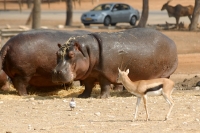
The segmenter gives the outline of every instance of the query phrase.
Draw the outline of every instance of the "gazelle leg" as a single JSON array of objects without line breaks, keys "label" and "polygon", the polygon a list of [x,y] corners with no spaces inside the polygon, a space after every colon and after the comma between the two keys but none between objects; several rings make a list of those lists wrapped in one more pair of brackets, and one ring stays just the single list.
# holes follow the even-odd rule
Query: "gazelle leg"
[{"label": "gazelle leg", "polygon": [[146,121],[148,121],[149,117],[147,106],[147,95],[144,95],[143,98],[144,106],[146,113]]},{"label": "gazelle leg", "polygon": [[138,109],[141,99],[141,97],[137,97],[137,99],[135,111],[134,120],[136,120],[137,116]]},{"label": "gazelle leg", "polygon": [[173,99],[172,99],[171,95],[169,95],[163,94],[163,96],[170,106],[169,110],[165,118],[165,120],[167,120],[169,116],[174,105]]}]

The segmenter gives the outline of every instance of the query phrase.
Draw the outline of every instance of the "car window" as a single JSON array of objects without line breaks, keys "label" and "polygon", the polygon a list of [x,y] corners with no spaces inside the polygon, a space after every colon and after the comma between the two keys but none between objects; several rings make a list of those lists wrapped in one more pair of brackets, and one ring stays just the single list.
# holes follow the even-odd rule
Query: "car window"
[{"label": "car window", "polygon": [[117,11],[121,10],[121,8],[120,4],[116,4],[113,8],[113,11]]},{"label": "car window", "polygon": [[130,8],[128,5],[122,4],[121,7],[122,10],[129,10]]},{"label": "car window", "polygon": [[111,6],[111,4],[102,4],[98,6],[93,9],[92,11],[101,11],[110,10]]}]

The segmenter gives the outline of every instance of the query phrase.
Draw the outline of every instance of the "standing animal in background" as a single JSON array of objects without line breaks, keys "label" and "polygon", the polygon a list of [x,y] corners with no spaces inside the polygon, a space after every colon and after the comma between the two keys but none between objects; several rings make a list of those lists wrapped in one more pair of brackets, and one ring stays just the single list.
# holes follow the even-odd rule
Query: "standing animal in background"
[{"label": "standing animal in background", "polygon": [[171,17],[175,17],[176,21],[176,27],[178,28],[179,21],[180,17],[187,16],[188,16],[189,20],[190,18],[190,23],[192,19],[192,16],[194,8],[192,5],[187,6],[183,6],[179,4],[175,5],[177,6],[172,6],[168,5],[171,0],[168,1],[168,2],[163,5],[161,11],[165,10],[166,9],[168,13],[168,16]]},{"label": "standing animal in background", "polygon": [[87,31],[68,31],[48,30],[33,30],[24,32],[17,35],[8,40],[1,50],[0,55],[0,66],[11,79],[14,86],[17,90],[19,95],[27,95],[27,88],[29,85],[38,88],[43,88],[49,90],[56,87],[60,86],[64,83],[58,83],[56,84],[52,82],[51,74],[52,70],[56,65],[57,61],[56,53],[58,49],[57,44],[60,43],[65,43],[67,38],[68,39],[73,36],[82,35],[91,33]]},{"label": "standing animal in background", "polygon": [[52,72],[52,78],[53,82],[58,83],[69,83],[75,80],[82,80],[84,85],[85,85],[85,89],[83,93],[78,96],[84,98],[90,97],[93,88],[97,80],[100,84],[101,90],[100,98],[106,98],[110,96],[110,84],[117,85],[116,80],[118,71],[118,67],[121,66],[122,62],[128,62],[127,67],[131,70],[130,77],[132,81],[144,80],[163,77],[168,78],[176,69],[178,64],[177,51],[174,41],[169,38],[160,32],[159,31],[147,28],[135,28],[126,30],[123,31],[110,33],[104,32],[98,32],[86,35],[81,36],[77,36],[69,39],[65,44],[59,46],[60,48],[57,53],[58,64],[57,65]]},{"label": "standing animal in background", "polygon": [[147,122],[149,120],[149,116],[147,106],[147,96],[158,96],[162,95],[169,104],[170,106],[170,108],[165,118],[165,120],[167,120],[169,116],[174,105],[173,99],[172,99],[171,95],[173,91],[174,83],[172,80],[166,78],[162,78],[147,80],[141,80],[134,82],[132,82],[128,76],[129,72],[129,69],[127,69],[125,73],[125,71],[121,71],[118,67],[119,74],[118,77],[117,82],[122,83],[127,90],[132,94],[133,94],[137,97],[137,101],[136,106],[134,120],[136,120],[138,109],[141,99],[142,98],[144,102],[144,105],[146,113],[146,118]]}]

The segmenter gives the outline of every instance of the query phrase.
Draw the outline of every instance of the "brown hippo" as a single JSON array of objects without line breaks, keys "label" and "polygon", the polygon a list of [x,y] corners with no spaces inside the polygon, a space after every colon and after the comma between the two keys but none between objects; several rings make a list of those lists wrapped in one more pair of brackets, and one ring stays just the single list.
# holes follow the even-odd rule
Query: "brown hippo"
[{"label": "brown hippo", "polygon": [[25,32],[21,33],[11,38],[3,47],[0,53],[0,68],[2,68],[11,79],[14,86],[18,91],[19,95],[26,95],[27,91],[26,89],[28,85],[39,87],[51,87],[56,86],[62,84],[56,84],[52,82],[52,76],[51,78],[52,69],[57,65],[56,53],[58,49],[57,44],[60,43],[65,43],[66,40],[73,36],[86,34],[91,32],[83,31],[67,31],[45,30],[32,30]]},{"label": "brown hippo", "polygon": [[10,87],[10,83],[9,83],[7,74],[2,70],[0,72],[0,89],[6,91],[7,89],[8,91]]},{"label": "brown hippo", "polygon": [[99,32],[81,36],[74,37],[69,39],[64,45],[59,45],[60,49],[57,53],[58,63],[52,73],[52,79],[54,83],[68,83],[74,80],[82,80],[85,85],[85,89],[83,93],[79,97],[85,98],[90,97],[92,89],[94,86],[96,80],[98,79],[101,89],[101,98],[109,97],[110,84],[117,84],[116,80],[118,76],[118,67],[129,68],[131,73],[129,75],[130,79],[133,81],[144,79],[150,79],[164,77],[169,77],[176,69],[178,64],[177,51],[175,43],[169,38],[160,32],[152,29],[144,28],[136,28],[118,32],[111,33],[103,32]]}]

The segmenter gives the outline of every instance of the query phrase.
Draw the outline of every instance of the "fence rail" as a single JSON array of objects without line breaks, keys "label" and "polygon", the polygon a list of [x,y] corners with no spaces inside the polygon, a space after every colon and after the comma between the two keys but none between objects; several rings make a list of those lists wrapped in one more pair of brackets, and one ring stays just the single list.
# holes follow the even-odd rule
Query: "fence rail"
[{"label": "fence rail", "polygon": [[2,47],[7,40],[12,37],[22,32],[27,31],[26,29],[1,29],[0,32],[0,46]]}]

